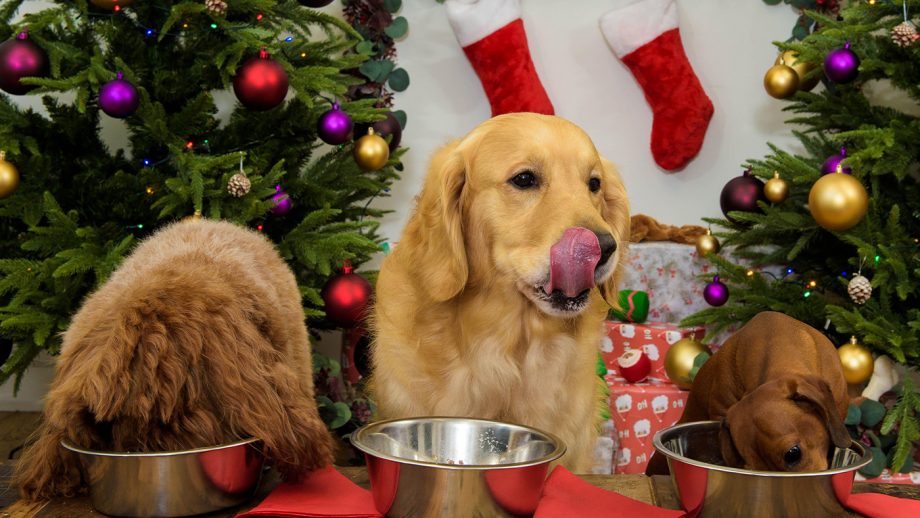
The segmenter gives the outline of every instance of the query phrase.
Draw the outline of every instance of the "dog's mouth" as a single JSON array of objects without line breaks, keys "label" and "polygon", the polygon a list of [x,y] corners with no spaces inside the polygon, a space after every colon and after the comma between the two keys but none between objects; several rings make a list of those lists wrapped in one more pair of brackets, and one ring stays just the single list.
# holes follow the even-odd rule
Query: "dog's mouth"
[{"label": "dog's mouth", "polygon": [[577,314],[587,306],[590,290],[585,290],[573,297],[566,296],[561,290],[554,290],[548,294],[543,285],[533,286],[533,292],[536,299],[548,304],[554,311],[564,314]]}]

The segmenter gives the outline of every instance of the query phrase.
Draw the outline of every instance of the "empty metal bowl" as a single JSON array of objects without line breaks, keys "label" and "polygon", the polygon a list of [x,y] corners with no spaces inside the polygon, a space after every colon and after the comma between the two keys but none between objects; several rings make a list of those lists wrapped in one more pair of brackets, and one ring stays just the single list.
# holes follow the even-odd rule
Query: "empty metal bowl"
[{"label": "empty metal bowl", "polygon": [[176,517],[206,513],[240,504],[252,497],[258,487],[264,459],[258,448],[257,439],[249,439],[223,445],[183,451],[146,453],[128,453],[84,450],[62,441],[62,446],[78,455],[84,478],[89,486],[93,507],[102,513],[114,516],[131,517]]},{"label": "empty metal bowl", "polygon": [[667,457],[673,483],[682,506],[690,517],[743,516],[751,518],[788,516],[817,517],[849,516],[843,507],[850,495],[856,470],[871,462],[871,453],[855,441],[846,449],[836,449],[829,470],[805,473],[756,471],[722,466],[718,437],[720,425],[716,420],[676,425],[656,433],[653,440],[656,450]]},{"label": "empty metal bowl", "polygon": [[485,517],[531,515],[537,507],[550,463],[564,454],[565,447],[560,440],[552,435],[532,428],[493,421],[450,417],[423,417],[372,423],[361,428],[352,435],[352,443],[366,454],[372,493],[378,511],[390,517],[409,518],[454,516],[459,517]]}]

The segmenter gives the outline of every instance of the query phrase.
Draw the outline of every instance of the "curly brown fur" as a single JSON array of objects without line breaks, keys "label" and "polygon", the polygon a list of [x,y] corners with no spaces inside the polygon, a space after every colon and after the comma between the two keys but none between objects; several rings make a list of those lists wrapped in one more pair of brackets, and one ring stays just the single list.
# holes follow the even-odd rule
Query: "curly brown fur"
[{"label": "curly brown fur", "polygon": [[286,477],[295,477],[331,462],[333,441],[317,412],[313,388],[310,347],[296,279],[268,240],[256,233],[225,222],[203,220],[174,224],[142,243],[105,284],[87,299],[66,331],[54,381],[45,403],[44,421],[33,444],[25,450],[15,477],[24,498],[31,500],[77,494],[84,489],[76,458],[60,446],[61,439],[87,449],[118,451],[165,451],[210,446],[252,436],[263,440],[265,454]]}]

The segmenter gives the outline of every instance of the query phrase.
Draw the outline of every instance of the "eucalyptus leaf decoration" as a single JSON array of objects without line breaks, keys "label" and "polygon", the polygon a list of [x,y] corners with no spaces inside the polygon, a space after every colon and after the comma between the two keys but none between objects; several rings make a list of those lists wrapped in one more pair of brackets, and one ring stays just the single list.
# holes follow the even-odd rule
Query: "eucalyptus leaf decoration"
[{"label": "eucalyptus leaf decoration", "polygon": [[[410,80],[408,72],[396,64],[395,42],[408,35],[409,25],[405,17],[397,15],[402,6],[402,0],[344,0],[345,6],[344,13],[347,20],[365,40],[354,47],[356,52],[369,58],[357,71],[366,81],[362,84],[355,85],[349,90],[348,97],[354,100],[374,98],[378,99],[377,108],[391,108],[393,104],[393,92],[401,92],[409,88]],[[394,113],[401,125],[405,127],[405,113]]]},{"label": "eucalyptus leaf decoration", "polygon": [[816,22],[805,14],[805,10],[814,11],[829,16],[836,17],[839,13],[840,8],[843,0],[763,0],[764,3],[772,6],[784,3],[792,7],[798,11],[799,15],[791,32],[791,36],[789,40],[801,40],[819,28]]}]

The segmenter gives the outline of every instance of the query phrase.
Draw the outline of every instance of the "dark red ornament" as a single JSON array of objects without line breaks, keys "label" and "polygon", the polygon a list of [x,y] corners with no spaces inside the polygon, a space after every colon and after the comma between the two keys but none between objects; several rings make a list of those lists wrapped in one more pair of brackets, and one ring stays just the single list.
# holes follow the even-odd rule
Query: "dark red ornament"
[{"label": "dark red ornament", "polygon": [[353,272],[353,267],[346,262],[341,273],[329,279],[323,288],[321,294],[325,304],[326,319],[338,327],[351,328],[360,324],[366,316],[369,300],[373,290],[371,285],[365,278]]},{"label": "dark red ornament", "polygon": [[23,95],[36,88],[36,85],[25,85],[20,82],[21,77],[46,77],[49,72],[49,58],[43,49],[28,39],[28,32],[24,29],[16,38],[0,44],[0,89],[14,95]]},{"label": "dark red ornament", "polygon": [[399,145],[402,133],[402,128],[399,122],[391,112],[386,112],[386,118],[379,121],[375,121],[372,125],[367,123],[363,123],[355,125],[355,135],[360,136],[366,135],[368,127],[373,127],[375,134],[379,135],[385,139],[390,135],[389,144],[389,149],[392,153]]},{"label": "dark red ornament", "polygon": [[267,52],[263,48],[257,57],[249,58],[239,69],[233,79],[233,86],[234,92],[242,104],[250,109],[261,111],[272,109],[283,102],[289,88],[289,79],[282,66],[270,58]]},{"label": "dark red ornament", "polygon": [[723,213],[728,219],[734,223],[741,223],[729,216],[729,211],[758,212],[762,212],[757,203],[759,201],[767,201],[764,192],[764,183],[753,175],[750,170],[746,170],[741,176],[733,178],[723,187],[720,197],[720,206]]}]

